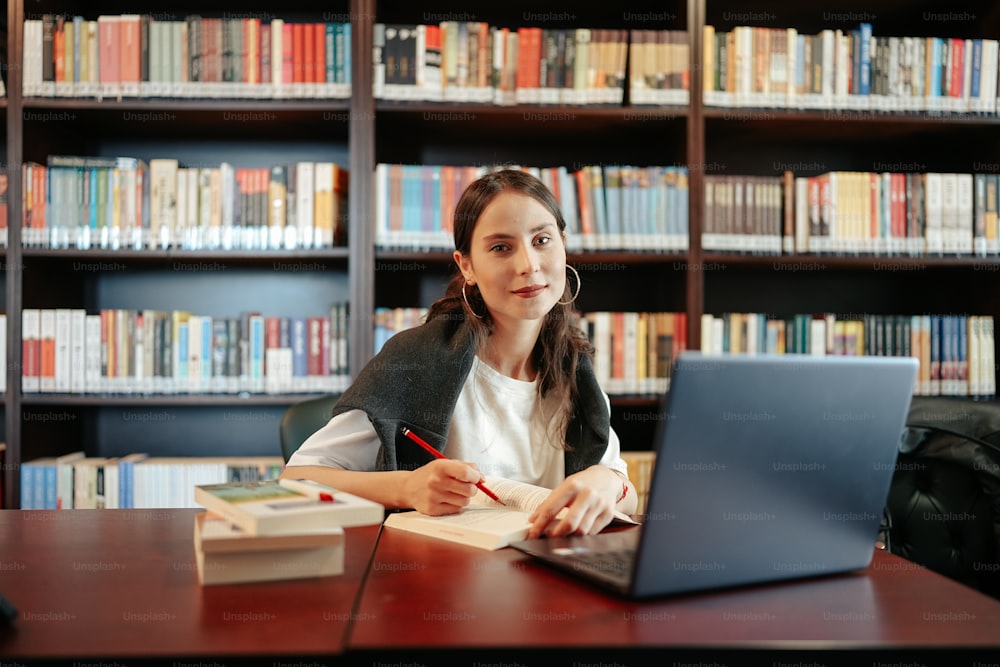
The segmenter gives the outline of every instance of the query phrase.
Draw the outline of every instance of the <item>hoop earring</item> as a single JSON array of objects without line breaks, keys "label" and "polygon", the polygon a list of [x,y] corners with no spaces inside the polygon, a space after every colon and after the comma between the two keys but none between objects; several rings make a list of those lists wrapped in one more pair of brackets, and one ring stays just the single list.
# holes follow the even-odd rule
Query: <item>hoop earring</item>
[{"label": "hoop earring", "polygon": [[[577,282],[577,286],[575,291],[572,296],[569,300],[564,302],[560,301],[556,302],[560,305],[569,305],[575,302],[580,292],[582,284],[579,274],[575,268],[567,264],[567,270],[571,270],[576,277]],[[568,281],[568,274],[567,279]]]},{"label": "hoop earring", "polygon": [[467,284],[467,280],[463,285],[461,290],[465,304],[472,315],[478,319],[482,319],[484,315],[477,314],[472,307],[467,297],[466,293],[465,288]]}]

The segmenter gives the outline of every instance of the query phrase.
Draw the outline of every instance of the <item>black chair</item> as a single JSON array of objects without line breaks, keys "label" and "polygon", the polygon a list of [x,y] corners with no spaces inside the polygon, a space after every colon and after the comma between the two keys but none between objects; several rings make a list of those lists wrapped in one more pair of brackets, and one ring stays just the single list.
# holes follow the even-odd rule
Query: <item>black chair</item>
[{"label": "black chair", "polygon": [[282,418],[279,427],[280,444],[285,463],[289,460],[291,456],[302,444],[306,439],[329,421],[331,417],[333,407],[340,395],[325,395],[320,397],[305,400],[292,405],[287,409]]},{"label": "black chair", "polygon": [[915,397],[912,402],[887,504],[889,550],[916,563],[996,597],[1000,598],[1000,404],[935,397]]}]

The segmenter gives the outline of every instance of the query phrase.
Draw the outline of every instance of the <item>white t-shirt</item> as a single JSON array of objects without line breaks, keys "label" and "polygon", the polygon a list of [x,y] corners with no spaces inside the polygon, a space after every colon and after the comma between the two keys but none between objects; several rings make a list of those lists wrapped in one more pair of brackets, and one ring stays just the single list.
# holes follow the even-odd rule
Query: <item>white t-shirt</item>
[{"label": "white t-shirt", "polygon": [[[556,417],[549,401],[540,398],[537,381],[522,381],[505,376],[475,357],[456,404],[444,453],[450,458],[475,463],[484,475],[497,476],[550,488],[559,484],[565,478],[564,453],[559,442],[553,443],[547,430]],[[334,417],[323,427],[307,439],[288,461],[288,466],[318,465],[360,471],[373,471],[380,444],[377,434],[363,410],[352,410]],[[620,445],[617,435],[611,430],[607,449],[600,464],[627,474],[627,466],[620,456]]]}]

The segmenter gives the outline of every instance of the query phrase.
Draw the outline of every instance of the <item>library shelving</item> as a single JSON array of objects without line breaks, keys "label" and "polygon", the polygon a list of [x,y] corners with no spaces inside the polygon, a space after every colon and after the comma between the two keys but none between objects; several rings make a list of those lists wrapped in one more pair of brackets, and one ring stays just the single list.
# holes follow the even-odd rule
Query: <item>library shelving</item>
[{"label": "library shelving", "polygon": [[[245,89],[230,79],[192,89],[182,81],[121,90],[47,84],[23,49],[37,22],[79,16],[81,28],[102,16],[135,15],[135,6],[114,0],[93,3],[12,0],[6,4],[4,119],[8,207],[4,308],[7,316],[4,507],[17,506],[20,462],[82,449],[94,457],[146,451],[153,455],[254,455],[275,453],[279,414],[302,394],[35,394],[22,391],[22,310],[36,308],[188,310],[215,317],[234,317],[247,310],[292,317],[326,314],[333,303],[350,303],[348,369],[355,372],[374,353],[376,308],[425,308],[440,295],[454,268],[447,249],[387,247],[378,237],[379,165],[450,167],[508,164],[573,173],[589,167],[620,179],[621,169],[678,168],[685,174],[687,247],[647,247],[634,239],[571,247],[570,260],[583,278],[578,310],[685,313],[687,347],[700,347],[702,315],[755,312],[774,320],[827,312],[847,320],[866,315],[947,315],[1000,317],[999,260],[986,241],[972,250],[882,243],[879,255],[859,245],[796,247],[794,182],[833,173],[990,175],[1000,174],[995,46],[1000,10],[982,2],[940,11],[891,2],[844,2],[833,8],[791,2],[739,3],[721,0],[603,4],[513,2],[473,9],[453,0],[411,4],[356,0],[327,3],[219,2],[209,7],[162,1],[142,6],[149,25],[183,22],[194,15],[245,26],[317,23],[349,25],[349,49],[334,62],[349,68],[337,85],[274,86]],[[173,158],[186,167],[261,168],[300,161],[332,161],[349,171],[346,245],[318,248],[244,249],[171,247],[150,249],[44,247],[24,244],[22,164],[60,156]],[[760,179],[772,205],[769,238],[744,249],[725,233],[702,242],[719,219],[705,194],[722,179]],[[527,44],[540,30],[548,85],[508,66],[483,80],[490,59],[454,55],[448,39],[482,40],[483,24],[504,29],[504,46],[521,29]],[[655,397],[626,395],[612,397],[613,423],[627,449],[644,450],[660,415]],[[606,65],[600,78],[581,87],[567,65],[568,45]],[[918,84],[945,61],[936,92]],[[806,44],[817,90],[804,90]],[[223,31],[222,55],[243,37]],[[410,38],[430,56],[409,60]],[[532,90],[519,95],[510,80]]]}]

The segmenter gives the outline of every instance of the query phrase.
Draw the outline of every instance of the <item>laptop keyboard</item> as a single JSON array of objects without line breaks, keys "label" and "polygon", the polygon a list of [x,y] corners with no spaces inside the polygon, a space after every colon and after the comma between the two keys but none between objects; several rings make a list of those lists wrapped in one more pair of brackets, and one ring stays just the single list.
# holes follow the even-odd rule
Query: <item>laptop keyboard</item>
[{"label": "laptop keyboard", "polygon": [[600,551],[594,551],[587,549],[575,550],[571,556],[574,568],[588,571],[598,576],[615,580],[626,582],[630,580],[636,552],[634,548]]}]

